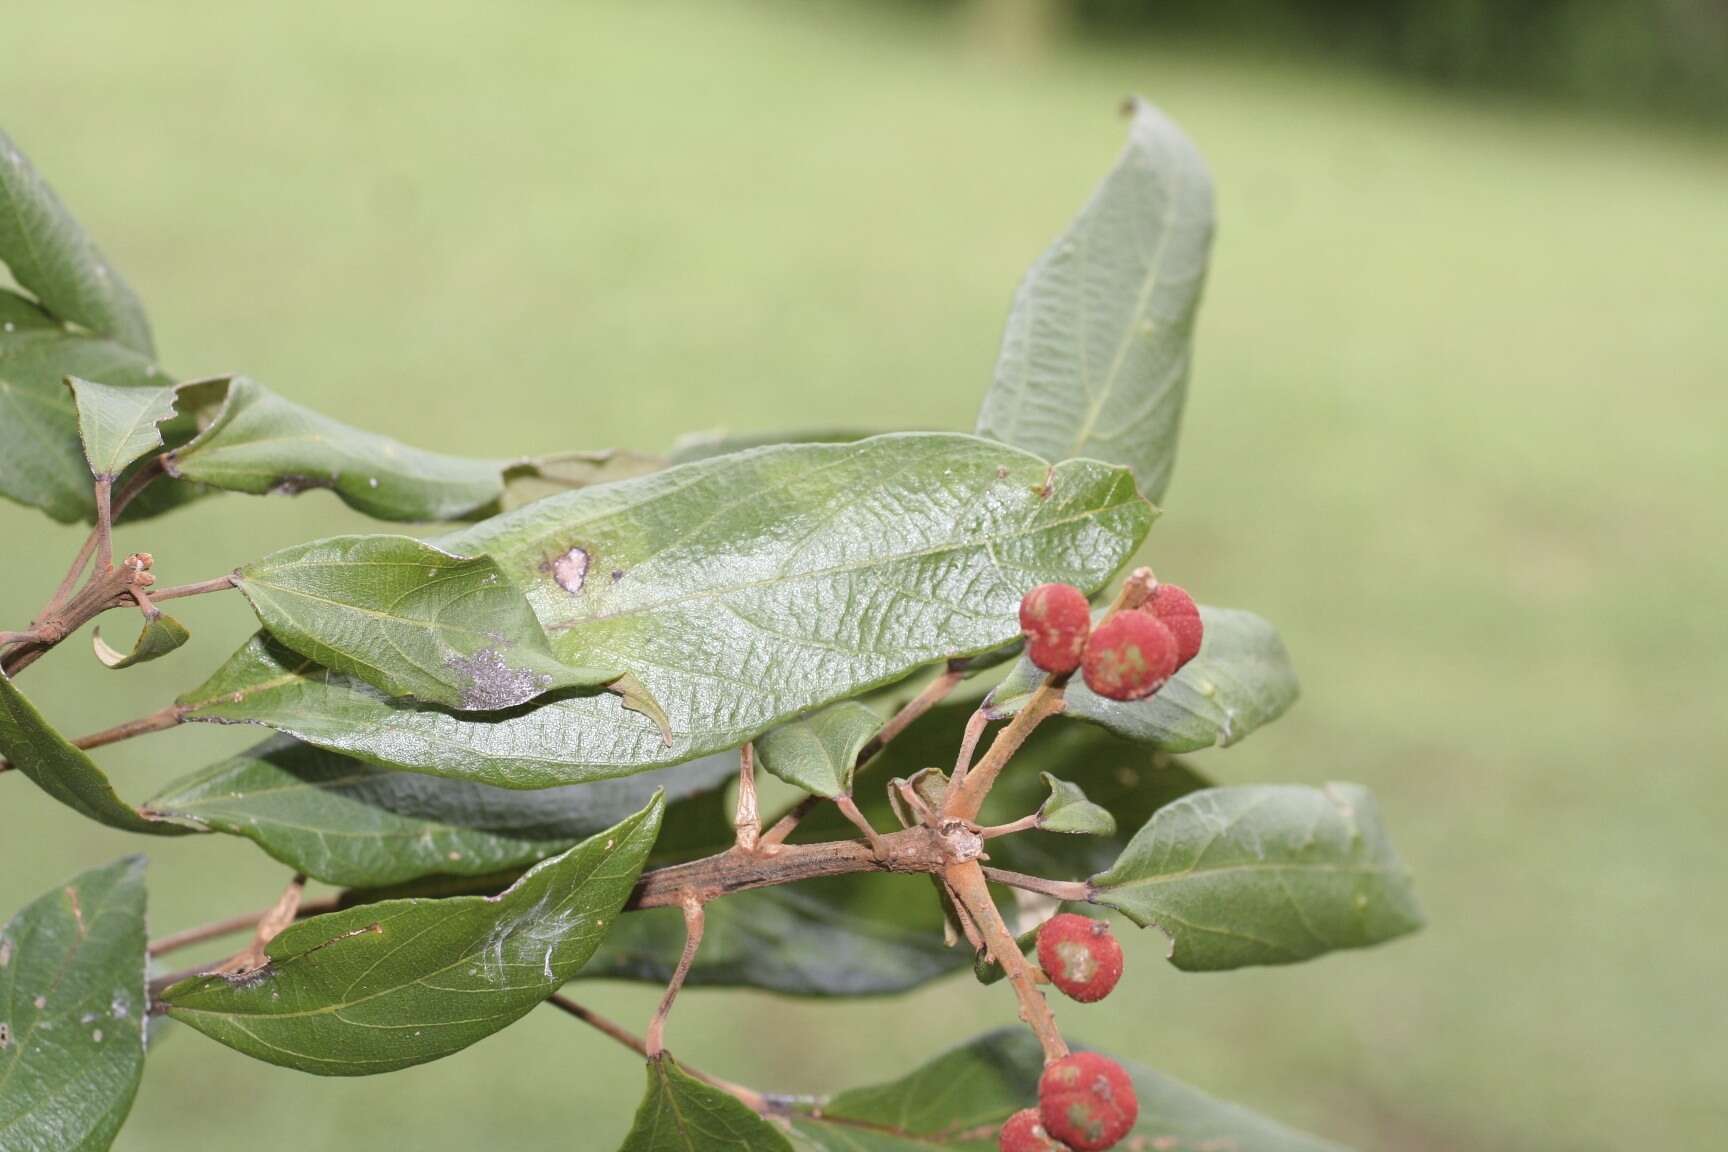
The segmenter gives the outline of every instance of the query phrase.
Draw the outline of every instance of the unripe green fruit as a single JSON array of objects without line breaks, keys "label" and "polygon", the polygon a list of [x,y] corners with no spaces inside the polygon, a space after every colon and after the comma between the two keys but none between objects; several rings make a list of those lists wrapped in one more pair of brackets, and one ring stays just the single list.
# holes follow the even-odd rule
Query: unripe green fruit
[{"label": "unripe green fruit", "polygon": [[1137,700],[1155,693],[1176,670],[1178,643],[1169,628],[1145,611],[1122,611],[1107,619],[1093,632],[1084,649],[1082,663],[1085,682],[1097,695],[1116,700]]},{"label": "unripe green fruit", "polygon": [[1130,1078],[1118,1063],[1097,1053],[1080,1052],[1051,1063],[1045,1069],[1039,1082],[1040,1115],[1047,1133],[1077,1152],[1101,1152],[1118,1144],[1132,1129],[1138,1117],[1138,1105]]}]

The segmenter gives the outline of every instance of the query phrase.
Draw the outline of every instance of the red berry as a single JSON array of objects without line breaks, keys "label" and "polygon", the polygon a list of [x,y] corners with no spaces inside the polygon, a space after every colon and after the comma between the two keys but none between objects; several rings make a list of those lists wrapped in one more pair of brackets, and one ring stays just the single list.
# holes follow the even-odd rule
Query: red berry
[{"label": "red berry", "polygon": [[1101,1152],[1116,1145],[1133,1128],[1139,1112],[1132,1084],[1125,1070],[1117,1062],[1094,1052],[1080,1052],[1047,1065],[1039,1084],[1040,1114],[1047,1133],[1079,1152]]},{"label": "red berry", "polygon": [[1066,1146],[1051,1138],[1043,1127],[1038,1109],[1027,1108],[1016,1113],[1004,1124],[999,1137],[999,1152],[1069,1152]]},{"label": "red berry", "polygon": [[1123,972],[1122,948],[1106,922],[1071,913],[1061,913],[1042,925],[1037,938],[1037,953],[1040,965],[1053,984],[1073,1000],[1083,1003],[1093,1003],[1106,997],[1117,984]]},{"label": "red berry", "polygon": [[1019,621],[1028,641],[1027,653],[1034,664],[1045,672],[1064,674],[1072,672],[1079,666],[1090,628],[1090,608],[1084,593],[1072,585],[1051,583],[1036,586],[1024,595],[1019,608]]},{"label": "red berry", "polygon": [[1199,610],[1191,596],[1181,586],[1160,583],[1142,607],[1166,625],[1176,639],[1178,648],[1178,668],[1184,665],[1198,653],[1201,647],[1204,629]]},{"label": "red berry", "polygon": [[1174,672],[1177,666],[1178,643],[1168,627],[1151,615],[1142,611],[1122,611],[1102,623],[1086,643],[1082,659],[1085,683],[1098,695],[1117,700],[1137,700],[1155,693]]}]

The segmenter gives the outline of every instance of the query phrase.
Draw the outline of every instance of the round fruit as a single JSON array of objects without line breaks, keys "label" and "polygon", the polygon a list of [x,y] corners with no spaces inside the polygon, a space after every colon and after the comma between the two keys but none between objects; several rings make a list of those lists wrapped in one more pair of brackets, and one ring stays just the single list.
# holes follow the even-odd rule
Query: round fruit
[{"label": "round fruit", "polygon": [[1020,623],[1027,640],[1027,654],[1034,664],[1045,672],[1061,674],[1071,673],[1079,666],[1090,629],[1090,608],[1084,593],[1072,585],[1051,583],[1036,586],[1024,595],[1019,608]]},{"label": "round fruit", "polygon": [[1037,938],[1037,953],[1040,965],[1053,984],[1073,1000],[1083,1003],[1100,1001],[1113,990],[1123,973],[1123,951],[1106,922],[1071,913],[1061,913],[1042,925]]},{"label": "round fruit", "polygon": [[1203,638],[1204,627],[1198,608],[1191,596],[1182,587],[1171,584],[1159,584],[1143,606],[1143,610],[1151,613],[1169,628],[1177,642],[1178,650],[1177,668],[1183,666],[1199,652]]},{"label": "round fruit", "polygon": [[1004,1124],[999,1137],[999,1152],[1069,1152],[1066,1146],[1052,1139],[1043,1127],[1039,1110],[1029,1108],[1016,1113]]},{"label": "round fruit", "polygon": [[1040,1113],[1046,1132],[1078,1152],[1101,1152],[1116,1145],[1133,1128],[1139,1112],[1131,1080],[1118,1063],[1097,1053],[1080,1052],[1051,1063],[1044,1069],[1039,1085]]},{"label": "round fruit", "polygon": [[1155,617],[1143,611],[1122,611],[1108,619],[1095,630],[1085,645],[1082,660],[1085,683],[1098,695],[1117,700],[1137,700],[1155,693],[1174,672],[1177,666],[1178,643],[1168,627]]}]

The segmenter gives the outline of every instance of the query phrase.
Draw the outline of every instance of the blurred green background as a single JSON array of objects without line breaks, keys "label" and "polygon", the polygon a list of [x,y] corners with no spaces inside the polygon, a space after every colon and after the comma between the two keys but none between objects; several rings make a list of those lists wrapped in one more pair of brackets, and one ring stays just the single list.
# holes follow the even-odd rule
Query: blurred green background
[{"label": "blurred green background", "polygon": [[[847,425],[970,428],[1016,279],[1080,204],[1120,144],[1119,97],[1140,91],[1184,123],[1215,167],[1221,222],[1180,466],[1150,553],[1162,575],[1278,622],[1304,674],[1305,700],[1283,723],[1203,762],[1219,781],[1355,779],[1375,788],[1433,919],[1421,937],[1296,968],[1186,977],[1159,962],[1159,940],[1134,940],[1131,985],[1106,1011],[1062,1010],[1073,1033],[1295,1124],[1372,1150],[1715,1147],[1728,1127],[1728,992],[1722,979],[1728,688],[1723,430],[1728,419],[1728,139],[1706,128],[1337,67],[1306,47],[1281,60],[1266,42],[1054,18],[1048,5],[758,2],[152,4],[106,1],[6,7],[0,115],[150,304],[167,366],[183,375],[242,369],[328,414],[426,446],[493,456],[611,445],[660,447],[682,430]],[[548,1010],[456,1057],[380,1081],[325,1081],[249,1062],[181,1028],[162,1038],[121,1148],[611,1148],[626,1128],[642,1075],[632,1057]],[[818,1091],[895,1075],[944,1045],[1012,1018],[1003,991],[958,979],[902,1001],[829,1005],[699,990],[683,999],[669,1034],[676,1051],[706,1069],[775,1090]],[[283,871],[240,840],[139,841],[83,823],[14,776],[0,781],[0,909],[10,910],[84,866],[133,850],[151,855],[153,929],[168,931],[267,903]],[[153,709],[212,669],[249,627],[239,599],[187,602],[194,645],[149,670],[107,674],[77,640],[28,673],[27,688],[66,731],[83,732]],[[155,553],[164,583],[202,579],[287,542],[366,526],[328,497],[226,498],[119,536]],[[56,581],[82,532],[0,506],[0,620],[20,626]],[[254,738],[202,726],[143,739],[101,755],[131,799]],[[655,993],[642,987],[576,986],[600,1010],[645,1022]]]}]

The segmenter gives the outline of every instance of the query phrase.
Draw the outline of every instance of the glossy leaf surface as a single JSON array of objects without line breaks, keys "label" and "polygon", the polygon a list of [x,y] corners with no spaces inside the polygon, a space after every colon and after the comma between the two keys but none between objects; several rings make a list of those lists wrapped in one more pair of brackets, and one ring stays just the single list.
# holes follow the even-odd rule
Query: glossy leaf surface
[{"label": "glossy leaf surface", "polygon": [[227,383],[226,394],[207,429],[171,456],[170,473],[221,489],[252,494],[295,494],[312,489],[329,489],[351,507],[381,520],[431,521],[467,518],[495,506],[503,491],[502,472],[509,463],[445,455],[413,448],[383,436],[357,429],[282,398],[249,378],[237,377]]},{"label": "glossy leaf surface", "polygon": [[0,927],[0,1147],[10,1152],[99,1152],[109,1147],[132,1105],[144,1067],[147,1006],[144,858],[130,857],[104,868],[88,871],[30,904]]},{"label": "glossy leaf surface", "polygon": [[255,640],[186,700],[196,719],[260,722],[320,745],[389,766],[514,787],[546,786],[626,774],[738,746],[802,712],[889,682],[924,664],[997,647],[1018,634],[1017,603],[1025,587],[1054,579],[1099,588],[1138,545],[1153,517],[1125,471],[1079,460],[1051,469],[1031,456],[969,436],[892,435],[842,446],[807,445],[757,450],[547,499],[437,542],[449,552],[490,556],[529,597],[559,659],[574,666],[630,669],[664,709],[674,740],[666,745],[659,725],[609,694],[559,694],[533,706],[474,720],[431,706],[391,701],[371,687]]},{"label": "glossy leaf surface", "polygon": [[288,647],[336,672],[359,678],[390,696],[408,697],[465,711],[491,711],[522,704],[552,689],[599,685],[616,678],[622,671],[574,667],[557,660],[527,600],[489,557],[461,558],[407,536],[339,536],[284,549],[240,569],[236,581],[271,634]]},{"label": "glossy leaf surface", "polygon": [[172,1017],[256,1059],[324,1075],[366,1075],[391,1071],[447,1056],[513,1023],[580,971],[620,912],[658,832],[664,802],[657,798],[648,808],[537,867],[499,896],[381,901],[299,921],[270,941],[266,966],[249,974],[195,977],[168,988],[161,996]]}]

